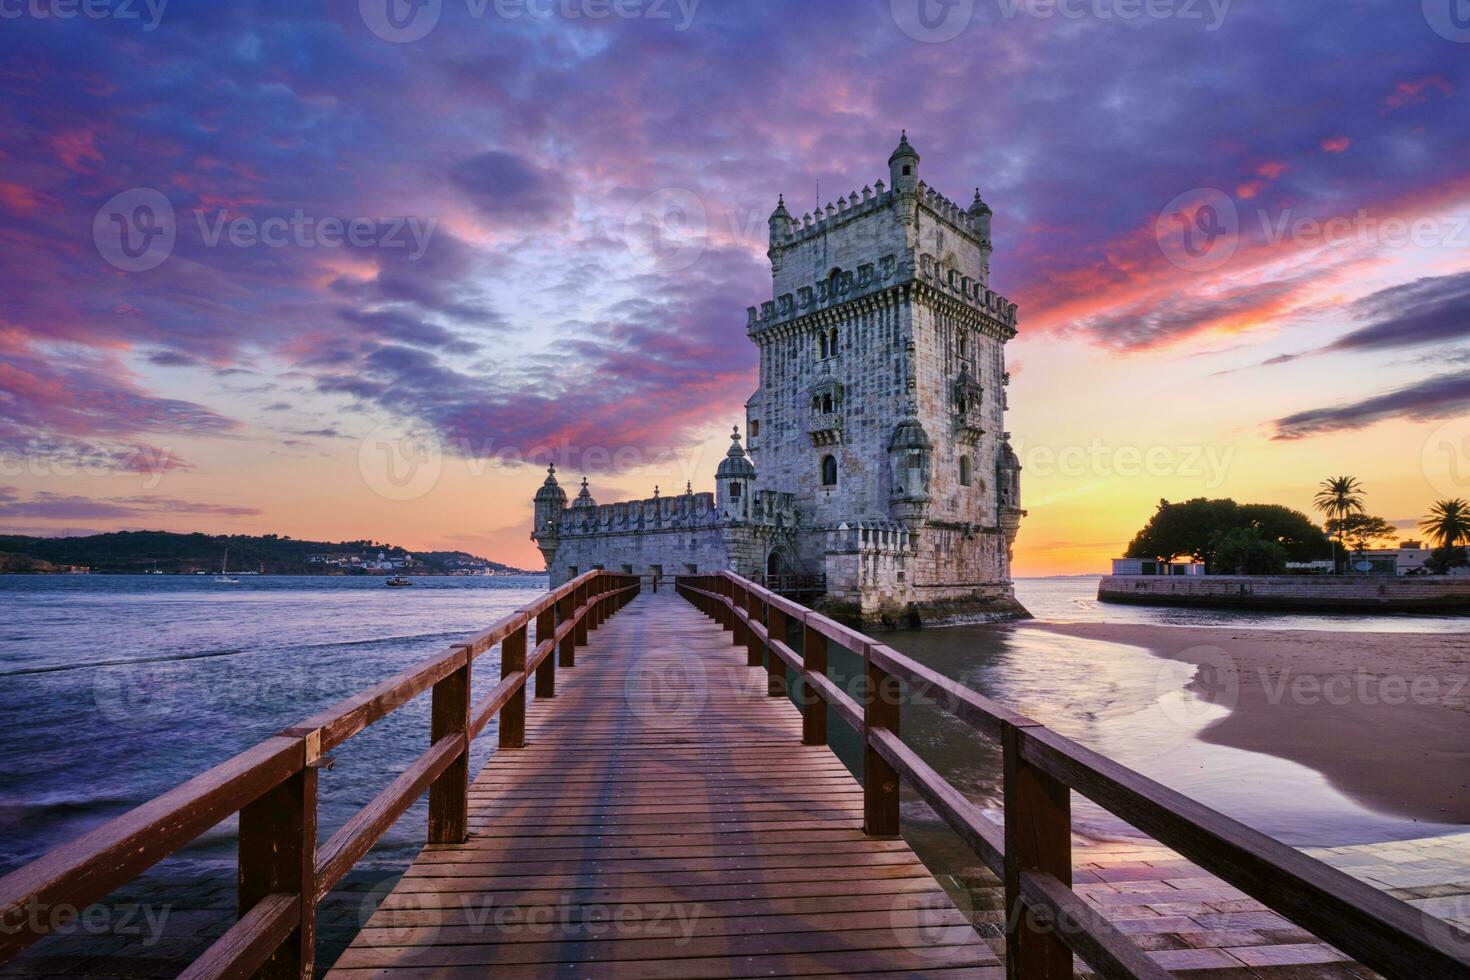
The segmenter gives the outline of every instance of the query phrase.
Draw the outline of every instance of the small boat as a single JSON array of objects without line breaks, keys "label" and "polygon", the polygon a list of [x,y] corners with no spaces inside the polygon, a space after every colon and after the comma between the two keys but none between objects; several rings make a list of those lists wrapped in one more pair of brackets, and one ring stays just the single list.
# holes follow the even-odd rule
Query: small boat
[{"label": "small boat", "polygon": [[230,577],[227,570],[228,562],[228,549],[226,549],[223,558],[221,572],[213,578],[216,583],[231,584],[239,584],[239,579]]},{"label": "small boat", "polygon": [[414,585],[412,581],[400,575],[395,575],[385,580],[385,585],[389,587],[406,587]]}]

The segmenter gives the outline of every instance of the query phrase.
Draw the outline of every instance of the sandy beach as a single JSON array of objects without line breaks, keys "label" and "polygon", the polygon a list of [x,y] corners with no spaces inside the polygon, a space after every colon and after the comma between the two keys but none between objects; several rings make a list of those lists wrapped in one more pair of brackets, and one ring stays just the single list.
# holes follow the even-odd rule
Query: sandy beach
[{"label": "sandy beach", "polygon": [[1421,820],[1470,823],[1470,635],[1236,629],[1132,624],[1032,622],[1025,627],[1088,639],[1139,646],[1158,656],[1197,665],[1189,690],[1230,710],[1229,715],[1209,724],[1198,737],[1208,742],[1278,756],[1315,769],[1341,791],[1372,808]]}]

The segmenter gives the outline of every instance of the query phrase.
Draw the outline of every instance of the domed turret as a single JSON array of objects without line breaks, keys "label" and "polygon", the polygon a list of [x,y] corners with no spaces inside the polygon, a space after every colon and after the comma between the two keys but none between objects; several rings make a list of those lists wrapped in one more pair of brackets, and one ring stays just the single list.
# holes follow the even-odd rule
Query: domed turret
[{"label": "domed turret", "polygon": [[732,443],[725,457],[718,466],[716,474],[717,488],[717,506],[723,513],[738,517],[747,515],[749,511],[750,487],[756,476],[754,464],[748,459],[740,441],[738,425],[732,431]]},{"label": "domed turret", "polygon": [[890,507],[894,517],[900,520],[916,520],[922,518],[929,499],[927,491],[930,476],[933,445],[916,414],[916,407],[911,405],[907,417],[900,421],[892,434],[888,448],[892,480]]},{"label": "domed turret", "polygon": [[548,475],[543,484],[536,493],[534,499],[534,517],[533,538],[555,528],[567,503],[567,493],[560,487],[555,475],[555,465],[548,466]]},{"label": "domed turret", "polygon": [[777,207],[769,218],[770,240],[771,245],[778,245],[790,234],[792,218],[784,203],[784,195],[779,197]]},{"label": "domed turret", "polygon": [[974,199],[968,213],[974,220],[977,232],[982,239],[989,240],[991,226],[992,210],[981,197],[980,190],[976,188]]},{"label": "domed turret", "polygon": [[899,144],[889,159],[890,175],[894,192],[912,192],[917,188],[920,157],[908,141],[904,130]]},{"label": "domed turret", "polygon": [[583,477],[580,491],[572,506],[575,509],[596,508],[596,503],[590,494],[587,477]]}]

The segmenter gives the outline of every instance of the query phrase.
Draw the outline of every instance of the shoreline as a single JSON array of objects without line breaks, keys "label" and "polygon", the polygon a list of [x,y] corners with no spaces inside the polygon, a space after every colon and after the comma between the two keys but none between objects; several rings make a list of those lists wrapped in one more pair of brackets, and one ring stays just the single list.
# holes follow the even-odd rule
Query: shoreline
[{"label": "shoreline", "polygon": [[1244,628],[1142,624],[1025,621],[1017,627],[1139,647],[1160,658],[1193,664],[1197,669],[1186,690],[1228,710],[1229,714],[1205,726],[1196,737],[1209,743],[1276,756],[1317,771],[1337,789],[1370,809],[1418,820],[1470,824],[1470,635]]}]

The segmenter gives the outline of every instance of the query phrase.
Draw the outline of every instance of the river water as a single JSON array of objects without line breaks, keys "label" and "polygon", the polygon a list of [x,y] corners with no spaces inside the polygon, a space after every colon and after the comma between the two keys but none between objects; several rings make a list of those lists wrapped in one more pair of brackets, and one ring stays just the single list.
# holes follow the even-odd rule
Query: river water
[{"label": "river water", "polygon": [[[212,577],[0,576],[0,843],[0,874],[189,778],[281,729],[446,647],[530,600],[545,589],[545,578],[425,578],[410,589],[386,589],[378,578],[245,577],[236,585],[214,583]],[[1069,638],[1001,625],[890,634],[890,644],[1120,761],[1297,846],[1333,845],[1423,836],[1465,829],[1377,813],[1340,794],[1310,769],[1266,755],[1210,745],[1193,736],[1224,710],[1198,704],[1184,726],[1169,701],[1185,698],[1192,667],[1161,660],[1136,647]],[[1016,592],[1038,618],[1238,627],[1444,631],[1464,629],[1462,621],[1436,618],[1286,616],[1104,606],[1095,602],[1096,578],[1021,579]],[[322,777],[320,823],[324,839],[418,755],[428,742],[428,698],[421,698],[347,743]],[[998,754],[962,724],[921,706],[905,714],[905,738],[972,799],[992,809],[998,800]],[[374,854],[390,859],[410,857],[424,841],[423,803],[395,827]],[[187,852],[209,863],[233,858],[234,821],[211,830]],[[1104,814],[1078,804],[1078,826],[1102,836],[1127,832]],[[478,694],[499,677],[491,656],[476,673]],[[476,741],[472,765],[481,766],[495,741],[491,732]],[[911,805],[905,814],[923,834],[926,815]]]}]

